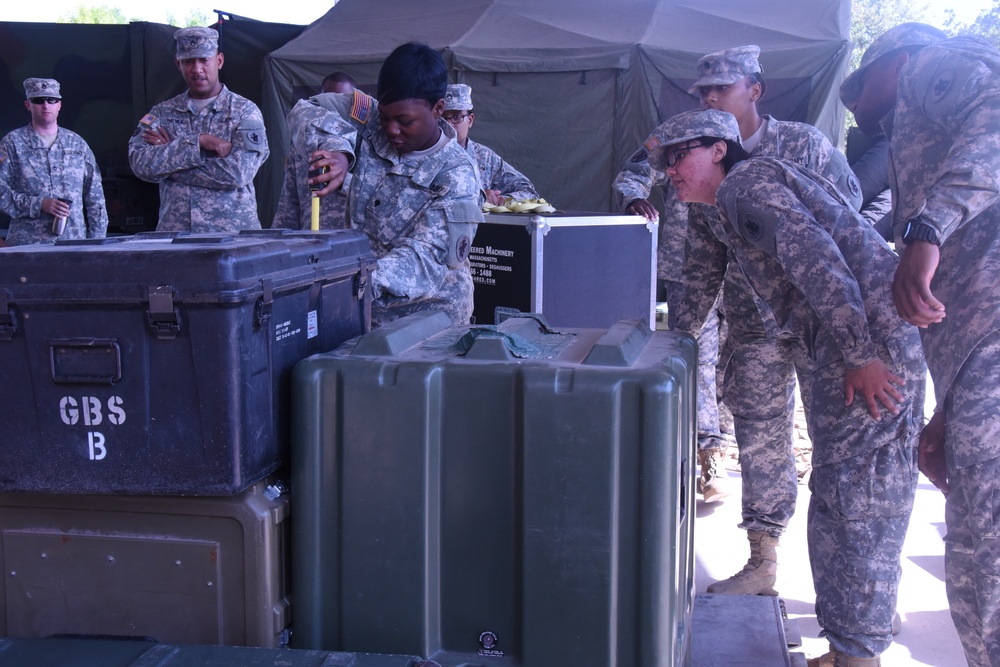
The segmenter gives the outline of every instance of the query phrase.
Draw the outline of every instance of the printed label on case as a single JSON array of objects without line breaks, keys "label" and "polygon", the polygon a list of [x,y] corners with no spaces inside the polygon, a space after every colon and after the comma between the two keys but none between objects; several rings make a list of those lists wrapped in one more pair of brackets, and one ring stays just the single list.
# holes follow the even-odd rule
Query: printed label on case
[{"label": "printed label on case", "polygon": [[311,339],[318,336],[318,317],[316,311],[312,310],[307,312],[307,339]]},{"label": "printed label on case", "polygon": [[[111,427],[121,425],[126,421],[123,398],[111,395],[103,404],[99,398],[92,396],[63,396],[59,402],[59,413],[61,421],[68,426],[82,426],[89,429],[104,424]],[[86,430],[88,458],[93,461],[103,461],[108,454],[108,445],[106,436],[99,430]]]}]

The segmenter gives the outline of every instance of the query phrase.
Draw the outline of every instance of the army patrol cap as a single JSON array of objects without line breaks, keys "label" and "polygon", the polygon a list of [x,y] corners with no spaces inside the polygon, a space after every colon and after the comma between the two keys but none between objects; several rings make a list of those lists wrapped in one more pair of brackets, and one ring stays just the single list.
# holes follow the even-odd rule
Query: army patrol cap
[{"label": "army patrol cap", "polygon": [[444,110],[467,111],[473,109],[471,93],[471,87],[465,84],[449,84],[444,98],[445,102]]},{"label": "army patrol cap", "polygon": [[48,78],[27,78],[23,83],[27,99],[39,97],[49,97],[61,99],[60,88],[60,84],[56,80]]},{"label": "army patrol cap", "polygon": [[752,74],[763,72],[758,61],[760,49],[757,45],[746,45],[722,50],[705,55],[697,63],[698,80],[687,91],[693,94],[697,92],[698,88],[704,86],[726,85],[734,83]]},{"label": "army patrol cap", "polygon": [[672,117],[662,126],[661,143],[650,151],[648,161],[653,168],[665,172],[667,168],[666,156],[669,148],[676,145],[704,137],[711,137],[734,142],[742,146],[741,137],[737,120],[731,113],[713,109],[682,112]]},{"label": "army patrol cap", "polygon": [[176,61],[199,58],[210,58],[218,53],[218,32],[211,28],[199,27],[190,27],[177,30],[173,35],[176,42]]},{"label": "army patrol cap", "polygon": [[874,40],[863,55],[859,67],[842,82],[839,92],[840,99],[846,106],[857,100],[860,94],[863,74],[870,65],[882,57],[897,50],[909,47],[922,47],[939,42],[947,38],[946,33],[930,25],[914,22],[906,22],[898,25],[888,30]]}]

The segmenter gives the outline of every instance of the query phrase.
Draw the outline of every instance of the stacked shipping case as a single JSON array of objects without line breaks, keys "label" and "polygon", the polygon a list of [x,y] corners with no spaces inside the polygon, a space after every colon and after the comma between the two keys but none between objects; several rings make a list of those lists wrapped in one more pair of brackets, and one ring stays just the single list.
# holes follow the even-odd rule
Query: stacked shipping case
[{"label": "stacked shipping case", "polygon": [[658,227],[641,216],[560,212],[549,215],[529,214],[486,214],[477,231],[470,256],[474,284],[474,321],[480,324],[496,324],[515,312],[529,312],[543,315],[552,326],[587,328],[608,328],[621,319],[643,319],[653,328],[654,320]]},{"label": "stacked shipping case", "polygon": [[139,636],[167,642],[275,646],[285,643],[290,616],[286,565],[289,500],[276,474],[287,466],[290,375],[295,362],[368,331],[370,315],[368,280],[373,264],[367,239],[360,231],[313,233],[261,231],[252,233],[199,235],[155,234],[0,250],[0,364],[8,376],[0,391],[8,419],[0,468],[0,600],[0,636],[37,637],[60,634]]},{"label": "stacked shipping case", "polygon": [[539,318],[512,317],[496,327],[452,326],[444,315],[420,314],[386,325],[328,354],[315,355],[297,365],[293,382],[293,587],[296,597],[294,647],[333,650],[374,650],[428,655],[445,667],[464,665],[606,665],[663,667],[687,664],[693,594],[693,482],[696,350],[691,337],[650,330],[643,320],[623,321],[607,329],[551,329]]}]

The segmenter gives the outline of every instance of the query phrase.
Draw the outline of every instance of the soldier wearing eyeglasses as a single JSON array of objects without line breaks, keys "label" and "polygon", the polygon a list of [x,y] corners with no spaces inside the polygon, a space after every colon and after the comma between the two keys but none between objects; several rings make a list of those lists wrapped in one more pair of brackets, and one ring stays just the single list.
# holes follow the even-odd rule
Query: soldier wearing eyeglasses
[{"label": "soldier wearing eyeglasses", "polygon": [[262,114],[253,102],[231,91],[218,80],[224,59],[218,48],[218,33],[211,28],[191,27],[175,31],[176,65],[188,87],[188,91],[156,105],[140,121],[129,143],[129,162],[138,178],[159,184],[160,200],[158,231],[190,231],[196,233],[260,228],[253,178],[269,154]]},{"label": "soldier wearing eyeglasses", "polygon": [[108,219],[100,172],[94,154],[81,136],[57,125],[62,99],[59,83],[55,79],[29,78],[24,81],[26,97],[25,106],[31,114],[31,124],[8,133],[0,142],[0,209],[12,218],[6,241],[7,245],[54,243],[56,239],[103,238],[106,233]]},{"label": "soldier wearing eyeglasses", "polygon": [[494,150],[467,138],[475,120],[470,86],[463,84],[450,84],[447,89],[442,117],[452,124],[457,134],[457,141],[472,157],[479,171],[486,200],[492,205],[502,205],[505,198],[509,197],[517,201],[540,197],[531,181],[522,173],[505,161]]}]

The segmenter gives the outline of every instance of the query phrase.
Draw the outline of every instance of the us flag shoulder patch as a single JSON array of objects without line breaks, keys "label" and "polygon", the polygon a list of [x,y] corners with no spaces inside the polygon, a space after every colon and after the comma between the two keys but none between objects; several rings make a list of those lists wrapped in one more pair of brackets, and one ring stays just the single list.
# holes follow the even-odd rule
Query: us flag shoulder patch
[{"label": "us flag shoulder patch", "polygon": [[351,118],[362,123],[366,122],[371,111],[373,98],[363,92],[355,90],[354,97],[350,114]]}]

